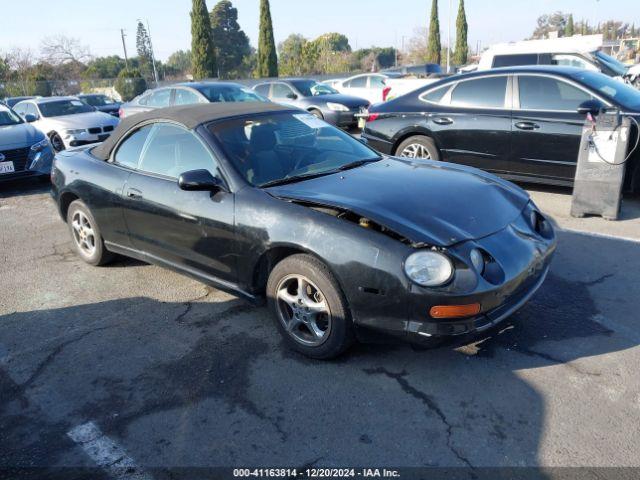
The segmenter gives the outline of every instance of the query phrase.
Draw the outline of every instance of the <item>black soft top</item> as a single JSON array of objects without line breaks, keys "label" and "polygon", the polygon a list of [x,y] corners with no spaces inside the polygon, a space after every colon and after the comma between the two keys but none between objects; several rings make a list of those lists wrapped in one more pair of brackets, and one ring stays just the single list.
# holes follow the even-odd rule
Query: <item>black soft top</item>
[{"label": "black soft top", "polygon": [[268,102],[221,102],[215,103],[188,105],[159,109],[133,115],[122,120],[110,137],[91,151],[92,155],[103,160],[108,160],[114,147],[118,144],[119,140],[138,125],[149,122],[160,121],[171,121],[179,124],[191,130],[205,123],[222,119],[254,114],[292,110],[292,108],[283,106]]}]

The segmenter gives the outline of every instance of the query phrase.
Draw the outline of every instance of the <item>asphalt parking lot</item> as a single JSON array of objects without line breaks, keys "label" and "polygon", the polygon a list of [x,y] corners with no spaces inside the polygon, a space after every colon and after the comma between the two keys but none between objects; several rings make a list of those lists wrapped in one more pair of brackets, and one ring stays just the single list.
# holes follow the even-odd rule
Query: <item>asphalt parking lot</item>
[{"label": "asphalt parking lot", "polygon": [[1,256],[0,335],[0,467],[95,466],[99,460],[87,447],[91,439],[67,434],[88,425],[123,458],[142,469],[194,466],[393,466],[488,467],[640,466],[640,328],[640,198],[625,201],[624,221],[614,223],[594,218],[576,220],[568,217],[568,191],[535,189],[532,194],[541,208],[551,214],[558,226],[559,244],[549,279],[531,302],[500,330],[470,345],[419,352],[406,345],[359,345],[337,362],[315,362],[285,350],[266,308],[254,307],[237,298],[163,269],[126,259],[104,268],[89,267],[72,253],[69,235],[44,187],[17,184],[0,191]]}]

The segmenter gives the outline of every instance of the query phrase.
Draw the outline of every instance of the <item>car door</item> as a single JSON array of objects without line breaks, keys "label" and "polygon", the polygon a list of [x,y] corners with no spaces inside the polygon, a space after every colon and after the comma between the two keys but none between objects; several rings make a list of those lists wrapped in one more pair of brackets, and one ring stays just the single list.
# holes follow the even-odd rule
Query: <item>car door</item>
[{"label": "car door", "polygon": [[299,107],[298,96],[290,86],[284,83],[280,82],[273,82],[271,90],[271,95],[269,99],[276,103],[300,108]]},{"label": "car door", "polygon": [[195,92],[189,89],[185,88],[174,88],[174,97],[172,105],[177,106],[184,105],[188,105],[202,103],[206,103],[205,99],[201,96]]},{"label": "car door", "polygon": [[208,169],[212,175],[222,178],[222,173],[212,152],[195,133],[175,124],[160,122],[153,125],[147,139],[136,171],[132,172],[124,189],[125,202],[124,215],[133,247],[175,267],[188,271],[197,271],[224,281],[235,282],[234,198],[232,194],[225,191],[214,193],[203,191],[185,191],[179,188],[177,180],[182,172],[199,169]]},{"label": "car door", "polygon": [[511,169],[514,173],[525,176],[544,177],[566,181],[574,179],[582,128],[585,120],[585,116],[577,113],[578,106],[585,101],[595,98],[591,93],[574,83],[558,77],[536,74],[521,74],[514,77],[515,84],[512,120],[513,124],[511,160]]},{"label": "car door", "polygon": [[445,160],[500,173],[508,171],[510,147],[511,117],[510,106],[510,80],[507,74],[478,77],[457,82],[430,111],[427,123]]}]

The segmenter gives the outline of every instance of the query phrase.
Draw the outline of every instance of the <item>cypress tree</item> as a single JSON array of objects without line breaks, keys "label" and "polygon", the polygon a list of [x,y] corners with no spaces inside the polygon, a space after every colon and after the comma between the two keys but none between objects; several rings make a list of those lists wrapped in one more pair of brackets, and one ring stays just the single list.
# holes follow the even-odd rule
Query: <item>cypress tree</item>
[{"label": "cypress tree", "polygon": [[259,36],[257,60],[257,68],[256,72],[258,77],[278,77],[278,69],[276,47],[274,39],[272,22],[268,0],[260,0],[260,15]]},{"label": "cypress tree", "polygon": [[243,60],[251,54],[251,49],[248,36],[241,30],[237,20],[238,16],[237,9],[233,7],[231,0],[220,0],[210,13],[210,17],[212,29],[212,35],[218,68],[219,78],[230,78],[241,75]]},{"label": "cypress tree", "polygon": [[574,15],[570,14],[566,25],[565,27],[564,34],[565,37],[570,37],[574,35],[575,33],[574,21],[573,16]]},{"label": "cypress tree", "polygon": [[467,37],[468,29],[464,4],[464,0],[460,0],[456,23],[456,38],[455,51],[453,57],[453,61],[454,65],[462,65],[466,64],[468,57],[468,41]]},{"label": "cypress tree", "polygon": [[431,16],[430,18],[429,31],[426,62],[430,63],[441,64],[441,52],[440,29],[438,15],[438,9],[437,0],[432,0]]},{"label": "cypress tree", "polygon": [[195,79],[211,78],[216,76],[217,68],[214,48],[213,47],[211,23],[205,0],[192,0],[191,22],[192,44],[192,74]]}]

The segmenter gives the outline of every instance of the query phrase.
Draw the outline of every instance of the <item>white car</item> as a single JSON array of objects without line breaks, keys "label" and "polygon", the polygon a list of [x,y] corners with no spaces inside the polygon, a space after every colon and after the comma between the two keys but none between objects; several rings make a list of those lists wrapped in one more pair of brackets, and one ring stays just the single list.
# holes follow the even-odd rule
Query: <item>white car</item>
[{"label": "white car", "polygon": [[104,141],[119,123],[118,119],[108,114],[98,111],[93,107],[75,97],[48,97],[22,101],[15,105],[14,110],[25,120],[44,133],[49,139],[56,152],[67,148],[90,144]]},{"label": "white car", "polygon": [[404,78],[400,74],[382,73],[368,73],[356,75],[340,81],[335,81],[332,86],[341,93],[359,97],[367,99],[372,104],[379,103],[405,94],[436,81],[438,79]]}]

